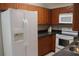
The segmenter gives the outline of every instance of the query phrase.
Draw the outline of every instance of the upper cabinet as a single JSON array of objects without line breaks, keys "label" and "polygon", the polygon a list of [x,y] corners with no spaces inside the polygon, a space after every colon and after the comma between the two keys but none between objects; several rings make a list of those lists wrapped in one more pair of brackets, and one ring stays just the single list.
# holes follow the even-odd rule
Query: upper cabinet
[{"label": "upper cabinet", "polygon": [[54,9],[53,8],[52,12],[51,16],[52,14],[51,19],[51,24],[56,25],[57,25],[59,21],[58,18],[59,14],[59,10],[58,9]]},{"label": "upper cabinet", "polygon": [[74,6],[73,9],[74,7],[73,16],[73,30],[75,31],[79,31],[79,3],[76,3],[72,6]]},{"label": "upper cabinet", "polygon": [[51,24],[56,25],[60,24],[59,23],[59,14],[66,13],[72,13],[73,11],[73,6],[66,6],[68,7],[64,7],[52,9],[52,15],[51,13],[52,17],[51,16],[52,19]]},{"label": "upper cabinet", "polygon": [[39,8],[38,13],[38,24],[49,24],[48,17],[48,13],[49,15],[48,9],[44,8]]}]

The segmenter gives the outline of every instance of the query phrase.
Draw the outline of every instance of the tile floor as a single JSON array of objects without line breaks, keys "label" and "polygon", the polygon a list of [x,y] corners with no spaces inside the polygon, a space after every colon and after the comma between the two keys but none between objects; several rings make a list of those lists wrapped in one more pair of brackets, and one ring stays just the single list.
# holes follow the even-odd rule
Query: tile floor
[{"label": "tile floor", "polygon": [[50,56],[54,55],[54,52],[51,52],[45,55],[46,56]]},{"label": "tile floor", "polygon": [[56,53],[62,49],[56,49],[56,52],[51,52],[45,55],[46,56],[52,56]]}]

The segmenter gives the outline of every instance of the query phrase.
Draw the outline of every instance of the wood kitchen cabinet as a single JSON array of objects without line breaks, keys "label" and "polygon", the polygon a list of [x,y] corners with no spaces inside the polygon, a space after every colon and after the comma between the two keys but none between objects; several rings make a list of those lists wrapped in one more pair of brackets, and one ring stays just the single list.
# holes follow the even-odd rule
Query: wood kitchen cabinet
[{"label": "wood kitchen cabinet", "polygon": [[52,11],[51,18],[52,18],[51,21],[52,19],[51,24],[56,25],[60,24],[59,23],[59,14],[66,13],[72,13],[73,11],[73,6],[66,6],[68,7],[64,7],[52,9],[51,13]]},{"label": "wood kitchen cabinet", "polygon": [[38,24],[49,24],[49,20],[48,15],[49,14],[48,9],[44,8],[39,8],[38,13]]},{"label": "wood kitchen cabinet", "polygon": [[41,56],[46,54],[52,51],[55,52],[55,46],[56,42],[55,44],[56,36],[57,35],[49,35],[51,36],[40,37],[38,40],[38,55]]},{"label": "wood kitchen cabinet", "polygon": [[55,52],[55,48],[56,40],[56,35],[52,35],[51,38],[51,51]]},{"label": "wood kitchen cabinet", "polygon": [[79,31],[79,3],[75,3],[73,6],[74,9],[73,14],[73,30],[75,31]]},{"label": "wood kitchen cabinet", "polygon": [[43,36],[45,37],[40,37],[38,40],[38,55],[41,56],[46,54],[50,52],[51,50],[51,36]]},{"label": "wood kitchen cabinet", "polygon": [[52,13],[51,19],[52,17],[51,21],[52,19],[51,24],[56,25],[60,24],[59,23],[59,13],[58,9],[54,9],[53,8]]}]

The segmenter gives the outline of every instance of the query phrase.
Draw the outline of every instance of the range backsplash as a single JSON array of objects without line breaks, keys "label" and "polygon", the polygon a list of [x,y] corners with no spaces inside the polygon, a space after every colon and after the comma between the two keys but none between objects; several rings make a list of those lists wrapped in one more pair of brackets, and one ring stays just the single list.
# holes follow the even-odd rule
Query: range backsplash
[{"label": "range backsplash", "polygon": [[43,30],[47,30],[49,26],[50,25],[38,25],[38,31]]},{"label": "range backsplash", "polygon": [[63,30],[71,31],[72,29],[72,25],[68,24],[60,24],[58,25],[52,25],[52,29],[56,29]]},{"label": "range backsplash", "polygon": [[52,29],[63,30],[71,31],[72,29],[72,25],[70,24],[58,24],[60,25],[38,25],[38,31],[42,30],[46,30],[51,26],[52,26]]}]

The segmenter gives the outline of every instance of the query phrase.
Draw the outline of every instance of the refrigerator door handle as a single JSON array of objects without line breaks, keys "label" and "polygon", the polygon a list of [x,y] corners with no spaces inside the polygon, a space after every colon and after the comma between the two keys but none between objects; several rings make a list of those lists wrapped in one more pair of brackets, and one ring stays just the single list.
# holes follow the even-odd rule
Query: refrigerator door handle
[{"label": "refrigerator door handle", "polygon": [[27,36],[28,28],[28,20],[26,19],[24,19],[23,22],[24,34],[24,42],[25,40],[24,45],[27,46],[28,45],[27,38],[28,40]]},{"label": "refrigerator door handle", "polygon": [[27,23],[28,25],[28,23],[27,19],[25,19],[23,20],[24,24]]},{"label": "refrigerator door handle", "polygon": [[24,19],[23,22],[23,26],[26,27],[24,26],[28,24],[28,23],[27,19]]}]

